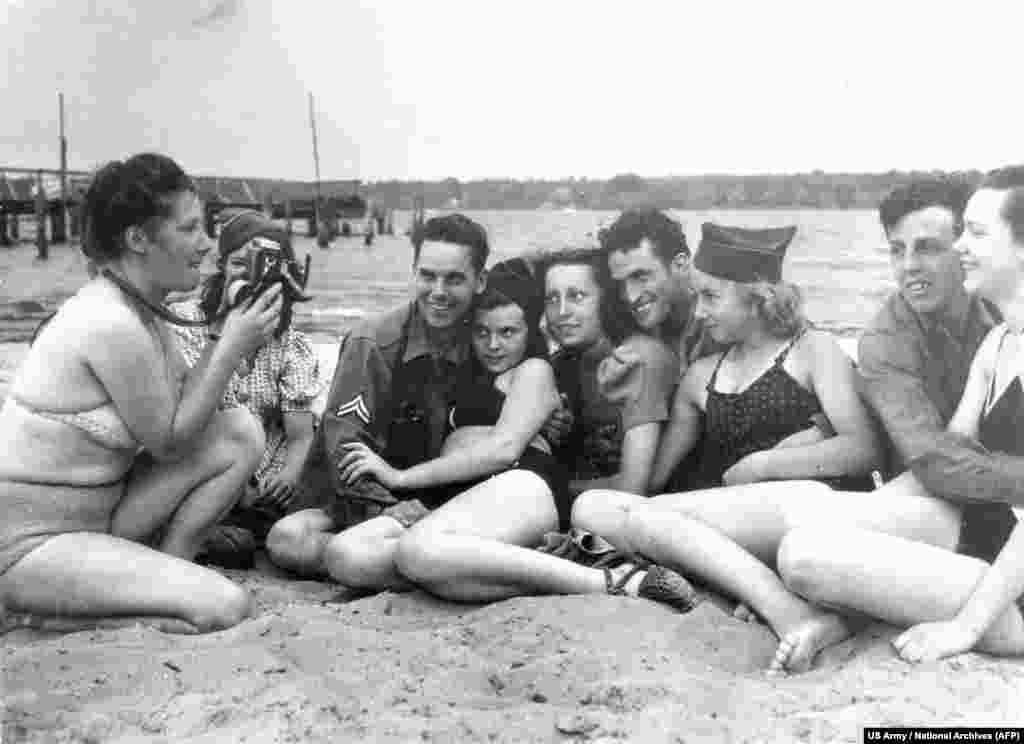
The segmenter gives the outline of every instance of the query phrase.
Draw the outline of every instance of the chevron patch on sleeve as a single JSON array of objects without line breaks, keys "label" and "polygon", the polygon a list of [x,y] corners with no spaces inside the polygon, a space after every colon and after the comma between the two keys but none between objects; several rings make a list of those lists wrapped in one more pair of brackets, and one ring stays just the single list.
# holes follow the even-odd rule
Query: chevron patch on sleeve
[{"label": "chevron patch on sleeve", "polygon": [[359,395],[339,407],[336,412],[336,416],[340,418],[350,414],[356,415],[365,425],[369,424],[371,419],[362,394]]}]

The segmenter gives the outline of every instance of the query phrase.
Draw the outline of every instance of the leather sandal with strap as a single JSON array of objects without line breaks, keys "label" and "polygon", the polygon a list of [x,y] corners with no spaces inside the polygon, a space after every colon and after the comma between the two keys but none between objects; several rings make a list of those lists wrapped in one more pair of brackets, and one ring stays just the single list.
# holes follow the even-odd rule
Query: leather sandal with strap
[{"label": "leather sandal with strap", "polygon": [[638,590],[638,596],[647,599],[666,604],[682,613],[688,612],[693,609],[703,601],[704,595],[696,590],[688,580],[677,572],[664,566],[652,565],[647,570]]},{"label": "leather sandal with strap", "polygon": [[637,596],[667,605],[682,613],[689,612],[703,601],[703,596],[678,572],[663,566],[641,563],[633,563],[631,568],[616,580],[609,567],[603,568],[607,594],[621,596],[626,594],[626,585],[633,576],[642,571],[646,572],[638,588]]},{"label": "leather sandal with strap", "polygon": [[607,594],[614,596],[627,596],[626,587],[630,579],[638,573],[644,570],[642,566],[634,564],[617,579],[613,575],[611,567],[602,567],[604,575]]}]

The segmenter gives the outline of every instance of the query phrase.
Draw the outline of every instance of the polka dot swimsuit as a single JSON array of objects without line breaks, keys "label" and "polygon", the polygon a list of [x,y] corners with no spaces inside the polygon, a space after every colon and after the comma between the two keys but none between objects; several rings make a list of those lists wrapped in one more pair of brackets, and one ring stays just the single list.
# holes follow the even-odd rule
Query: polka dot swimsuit
[{"label": "polka dot swimsuit", "polygon": [[748,454],[773,447],[787,437],[812,426],[811,417],[823,411],[816,395],[802,386],[782,367],[798,336],[777,355],[769,369],[740,393],[725,393],[714,390],[718,372],[728,350],[723,352],[707,384],[707,396],[703,434],[699,443],[695,470],[686,479],[692,488],[708,488],[722,485],[722,477],[729,468]]}]

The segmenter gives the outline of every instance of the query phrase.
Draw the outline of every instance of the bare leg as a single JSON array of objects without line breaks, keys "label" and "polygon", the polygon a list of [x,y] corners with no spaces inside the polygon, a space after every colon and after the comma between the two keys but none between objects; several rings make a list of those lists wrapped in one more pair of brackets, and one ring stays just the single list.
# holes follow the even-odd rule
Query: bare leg
[{"label": "bare leg", "polygon": [[400,522],[389,516],[378,516],[347,529],[333,537],[326,543],[323,554],[323,564],[332,579],[346,586],[365,589],[405,591],[412,588],[408,581],[396,572],[395,565],[395,555],[399,540],[406,530]]},{"label": "bare leg", "polygon": [[[860,612],[900,626],[951,619],[960,611],[989,566],[983,561],[917,542],[856,528],[813,527],[794,530],[782,542],[779,553],[779,567],[787,587],[814,602],[831,607]],[[1016,606],[1010,606],[983,635],[977,647],[994,655],[1024,654],[1024,619]],[[801,638],[789,639],[790,645],[799,645]]]},{"label": "bare leg", "polygon": [[798,672],[808,669],[819,649],[846,638],[849,632],[844,622],[836,615],[819,610],[788,590],[775,572],[743,546],[718,530],[680,512],[630,496],[622,499],[617,492],[591,491],[581,495],[574,508],[573,523],[597,532],[621,549],[646,556],[655,561],[696,576],[749,606],[770,625],[780,640],[800,631],[814,634],[816,647],[807,646],[806,653],[788,655],[785,666],[773,665],[773,669]]},{"label": "bare leg", "polygon": [[409,530],[399,543],[396,559],[398,570],[411,581],[433,593],[449,599],[471,601],[493,601],[521,595],[597,593],[606,591],[603,571],[585,567],[532,549],[546,532],[557,529],[558,516],[549,487],[540,477],[530,471],[512,470],[497,475],[463,492]]},{"label": "bare leg", "polygon": [[269,531],[266,541],[266,549],[271,560],[280,567],[303,576],[321,576],[325,574],[324,553],[326,546],[333,536],[336,528],[334,520],[322,509],[306,509],[289,515],[277,521]]},{"label": "bare leg", "polygon": [[953,550],[959,538],[960,512],[954,505],[930,497],[909,472],[879,489],[869,493],[835,491],[816,481],[777,481],[660,495],[648,498],[612,491],[594,491],[577,501],[573,517],[574,523],[618,544],[613,537],[621,522],[621,511],[628,504],[639,503],[679,513],[705,523],[728,536],[764,562],[773,566],[780,541],[791,529],[804,524],[848,524]]},{"label": "bare leg", "polygon": [[242,621],[249,613],[249,598],[245,590],[217,573],[182,559],[153,550],[137,543],[104,534],[81,532],[55,536],[31,552],[0,577],[0,601],[13,611],[66,618],[97,618],[140,615],[182,619],[199,631],[209,631],[229,627]]},{"label": "bare leg", "polygon": [[142,461],[131,473],[122,498],[113,516],[111,529],[114,535],[134,540],[144,539],[160,527],[167,525],[161,544],[162,551],[191,560],[199,549],[206,530],[216,524],[231,508],[241,493],[245,482],[258,463],[263,449],[263,435],[259,424],[246,409],[236,408],[220,412],[211,420],[190,456],[175,462]]},{"label": "bare leg", "polygon": [[[591,491],[577,500],[572,522],[597,533],[621,549],[634,551],[665,550],[648,556],[673,567],[692,571],[747,604],[770,624],[781,639],[800,637],[800,644],[775,659],[774,668],[800,669],[809,666],[818,650],[845,637],[847,630],[837,617],[814,610],[787,592],[768,567],[774,566],[780,542],[791,529],[802,524],[852,524],[928,543],[951,550],[959,539],[960,513],[956,507],[928,496],[909,473],[870,493],[840,493],[813,481],[770,482],[643,498],[611,491]],[[694,523],[706,525],[727,539],[730,549],[718,543]],[[650,516],[651,511],[662,512],[663,516]],[[738,547],[746,559],[734,552]],[[664,514],[675,514],[676,521]],[[792,622],[803,614],[805,619]]]}]

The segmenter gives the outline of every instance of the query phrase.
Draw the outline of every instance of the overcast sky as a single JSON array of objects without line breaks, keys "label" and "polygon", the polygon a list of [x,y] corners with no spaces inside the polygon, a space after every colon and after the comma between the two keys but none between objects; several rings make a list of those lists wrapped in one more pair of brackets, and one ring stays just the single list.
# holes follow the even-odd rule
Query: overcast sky
[{"label": "overcast sky", "polygon": [[0,166],[57,167],[57,92],[64,91],[71,167],[82,168],[142,150],[163,150],[196,174],[313,178],[306,95],[316,96],[322,178],[607,177],[626,170],[650,176],[694,173],[989,168],[1024,159],[1023,3],[980,0],[952,3],[909,0],[814,1],[488,0],[0,0]]}]

